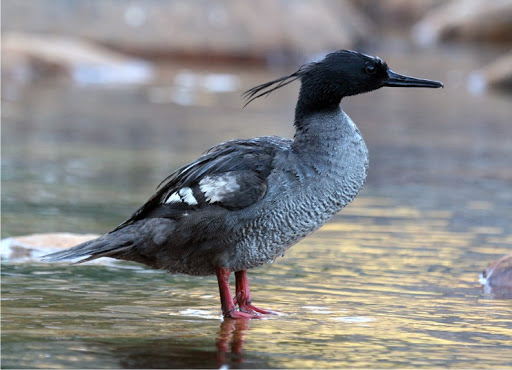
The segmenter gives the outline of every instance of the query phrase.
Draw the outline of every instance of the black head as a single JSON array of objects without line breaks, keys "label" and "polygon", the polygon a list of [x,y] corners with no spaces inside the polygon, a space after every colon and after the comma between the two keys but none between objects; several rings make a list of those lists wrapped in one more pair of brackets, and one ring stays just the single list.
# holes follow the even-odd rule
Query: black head
[{"label": "black head", "polygon": [[305,109],[309,111],[317,111],[338,106],[342,98],[346,96],[356,95],[378,89],[384,86],[401,87],[423,87],[436,88],[443,87],[442,82],[415,78],[398,74],[389,69],[386,63],[379,58],[348,50],[340,50],[327,55],[320,61],[304,65],[297,71],[292,74],[261,85],[248,90],[244,95],[247,99],[247,104],[260,96],[267,95],[273,91],[300,78],[302,83],[297,109]]}]

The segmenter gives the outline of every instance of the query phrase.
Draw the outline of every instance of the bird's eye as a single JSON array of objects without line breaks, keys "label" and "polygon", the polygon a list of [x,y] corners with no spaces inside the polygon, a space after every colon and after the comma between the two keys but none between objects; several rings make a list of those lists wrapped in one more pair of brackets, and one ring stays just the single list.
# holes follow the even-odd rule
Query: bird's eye
[{"label": "bird's eye", "polygon": [[366,66],[365,70],[367,74],[371,74],[370,75],[375,73],[376,71],[376,70],[375,66],[371,65],[367,65],[369,66]]}]

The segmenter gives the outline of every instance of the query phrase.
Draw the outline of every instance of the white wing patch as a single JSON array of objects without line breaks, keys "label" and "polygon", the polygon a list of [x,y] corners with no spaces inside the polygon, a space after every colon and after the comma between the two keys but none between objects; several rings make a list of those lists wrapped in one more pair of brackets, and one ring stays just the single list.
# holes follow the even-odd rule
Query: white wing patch
[{"label": "white wing patch", "polygon": [[188,203],[186,204],[190,205],[197,205],[198,203],[192,192],[192,189],[188,187],[185,187],[176,192],[171,193],[166,199],[164,202],[166,204],[182,202]]},{"label": "white wing patch", "polygon": [[[228,196],[240,189],[240,185],[238,184],[236,176],[229,174],[225,174],[221,175],[204,177],[199,183],[199,189],[204,195],[206,202],[210,203],[221,202]],[[163,202],[164,204],[179,203],[185,203],[192,206],[199,204],[193,193],[193,190],[189,187],[185,187],[168,195]]]},{"label": "white wing patch", "polygon": [[223,175],[215,176],[207,176],[202,179],[199,183],[200,190],[204,193],[206,200],[211,203],[222,201],[225,196],[231,193],[240,189],[240,186],[237,182],[235,176],[227,174]]},{"label": "white wing patch", "polygon": [[173,192],[175,193],[170,194],[167,198],[164,203],[168,204],[171,203],[178,202],[182,202],[182,200],[180,196],[179,196],[177,192]]},{"label": "white wing patch", "polygon": [[188,187],[187,187],[180,189],[179,192],[178,192],[181,197],[183,201],[190,205],[197,205],[198,203],[194,196],[193,197],[192,189]]}]

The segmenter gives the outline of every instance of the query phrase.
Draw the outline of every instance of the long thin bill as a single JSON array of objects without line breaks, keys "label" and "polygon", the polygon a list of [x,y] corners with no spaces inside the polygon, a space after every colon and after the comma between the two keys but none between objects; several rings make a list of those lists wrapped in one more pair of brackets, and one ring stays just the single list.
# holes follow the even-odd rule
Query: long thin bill
[{"label": "long thin bill", "polygon": [[384,86],[397,87],[414,87],[437,88],[444,87],[443,83],[438,81],[423,79],[416,78],[398,74],[392,71],[393,70],[388,70],[388,80],[384,84]]}]

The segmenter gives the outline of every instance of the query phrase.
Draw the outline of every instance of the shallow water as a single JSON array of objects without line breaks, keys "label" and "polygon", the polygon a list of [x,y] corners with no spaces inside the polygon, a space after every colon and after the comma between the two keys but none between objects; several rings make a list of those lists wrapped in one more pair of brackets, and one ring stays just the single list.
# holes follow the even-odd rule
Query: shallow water
[{"label": "shallow water", "polygon": [[[445,90],[387,89],[349,99],[341,105],[359,126],[371,151],[370,176],[360,196],[321,230],[288,251],[285,257],[248,273],[255,305],[282,313],[265,319],[246,321],[221,320],[216,281],[213,277],[172,276],[133,264],[117,262],[105,265],[79,265],[2,262],[2,368],[135,368],[242,367],[247,368],[404,367],[512,367],[512,300],[483,292],[477,277],[489,262],[512,250],[512,193],[510,96],[490,93],[472,95],[466,91],[464,75],[485,62],[481,53],[452,49],[448,51],[381,54],[395,71],[444,81]],[[151,195],[154,187],[173,169],[197,157],[205,148],[224,140],[270,134],[292,136],[291,119],[298,85],[241,109],[240,91],[285,72],[212,67],[183,70],[183,66],[170,66],[155,85],[125,88],[78,87],[49,83],[22,88],[3,85],[2,134],[2,236],[55,231],[104,233],[118,224]],[[208,82],[220,80],[221,88]]]}]

